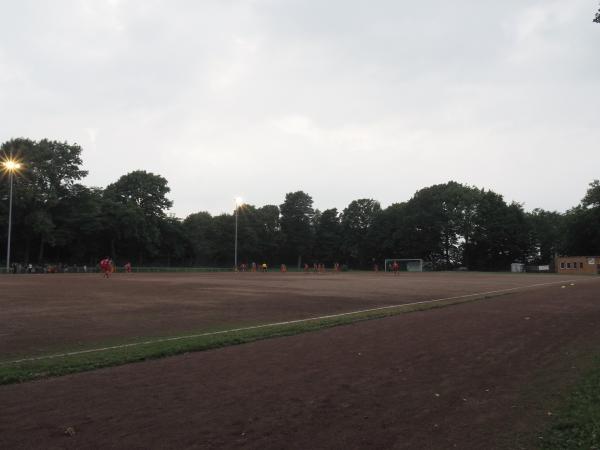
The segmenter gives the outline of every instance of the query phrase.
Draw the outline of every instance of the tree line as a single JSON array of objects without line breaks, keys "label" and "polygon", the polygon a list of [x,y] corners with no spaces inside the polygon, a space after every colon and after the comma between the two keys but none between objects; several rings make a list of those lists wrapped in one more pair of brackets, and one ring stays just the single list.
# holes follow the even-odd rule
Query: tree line
[{"label": "tree line", "polygon": [[[375,199],[356,199],[340,212],[335,208],[322,210],[314,209],[312,196],[302,191],[287,193],[281,205],[241,205],[238,210],[238,262],[298,265],[317,262],[331,265],[336,262],[355,268],[369,268],[387,258],[421,258],[433,269],[468,268],[474,270],[507,270],[511,263],[549,264],[556,254],[581,255],[600,254],[600,181],[592,181],[580,204],[563,213],[538,209],[526,213],[520,203],[506,203],[501,194],[452,181],[420,189],[408,200],[383,208]],[[167,213],[173,202],[168,199],[169,189],[167,180],[159,175],[140,170],[125,174],[104,188],[88,187],[80,182],[88,173],[82,169],[81,146],[46,139],[38,141],[20,138],[2,143],[0,153],[4,158],[17,157],[25,168],[14,178],[12,260],[22,263],[96,264],[100,257],[111,256],[119,265],[129,261],[135,265],[198,266],[232,267],[233,263],[235,220],[234,212],[214,216],[207,212],[196,212],[182,219]],[[9,186],[5,172],[0,183],[0,229],[7,230]],[[6,230],[1,245],[3,258],[6,251]]]}]

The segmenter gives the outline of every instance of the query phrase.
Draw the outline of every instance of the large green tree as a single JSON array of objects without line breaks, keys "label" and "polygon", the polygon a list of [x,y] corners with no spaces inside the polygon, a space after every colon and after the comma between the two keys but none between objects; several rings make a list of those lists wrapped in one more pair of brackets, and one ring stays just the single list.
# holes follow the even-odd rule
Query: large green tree
[{"label": "large green tree", "polygon": [[[238,264],[254,261],[261,259],[266,259],[262,252],[262,244],[260,236],[262,226],[258,211],[254,205],[244,204],[239,207],[238,212]],[[230,243],[231,247],[232,263],[233,261],[235,244],[233,239]]]},{"label": "large green tree", "polygon": [[585,196],[581,202],[583,206],[587,208],[591,208],[600,207],[600,180],[595,180],[591,182]]},{"label": "large green tree", "polygon": [[154,256],[159,252],[161,233],[161,223],[166,217],[166,210],[172,206],[172,202],[166,197],[170,189],[164,177],[146,171],[138,170],[122,176],[115,182],[106,187],[104,194],[105,204],[105,217],[109,218],[108,225],[112,257],[117,257],[117,244],[120,252],[126,255],[136,255],[138,264],[142,264],[145,256]]},{"label": "large green tree", "polygon": [[568,255],[595,255],[600,254],[600,181],[594,180],[589,186],[586,194],[578,206],[567,211],[564,220],[564,228],[565,242],[561,253]]},{"label": "large green tree", "polygon": [[291,192],[286,194],[284,202],[280,207],[281,216],[280,220],[283,242],[282,257],[284,261],[289,262],[296,258],[299,267],[302,261],[302,257],[307,255],[312,246],[312,219],[314,214],[312,197],[302,191]]},{"label": "large green tree", "polygon": [[[600,254],[600,180],[593,180],[579,205],[563,214],[536,209],[526,214],[518,203],[507,204],[500,194],[450,182],[422,188],[407,202],[393,204],[384,211],[374,199],[359,199],[350,203],[340,215],[336,209],[314,212],[312,197],[301,191],[288,193],[280,207],[273,205],[258,207],[246,205],[238,210],[239,261],[278,263],[311,258],[324,263],[347,262],[356,267],[365,267],[384,258],[423,258],[439,269],[464,265],[477,270],[506,270],[513,261],[548,263],[555,254]],[[129,260],[148,264],[229,265],[233,262],[235,216],[231,213],[212,217],[208,212],[192,214],[182,221],[166,214],[172,203],[167,197],[169,190],[166,178],[143,171],[135,171],[125,175],[104,189],[86,187],[79,182],[87,174],[82,168],[81,149],[78,145],[48,140],[13,139],[0,145],[0,158],[18,158],[23,164],[23,170],[14,178],[13,255],[15,261],[94,263],[99,256],[110,254],[120,263]],[[8,211],[8,181],[5,174],[0,183],[0,229],[6,230]]]},{"label": "large green tree", "polygon": [[486,191],[481,194],[473,220],[473,231],[469,243],[464,246],[465,255],[469,263],[469,268],[480,270],[507,270],[512,262],[526,262],[529,248],[529,229],[522,206],[516,203],[507,205],[502,196],[492,191]]},{"label": "large green tree", "polygon": [[414,250],[411,231],[411,226],[409,223],[410,217],[408,213],[407,203],[396,203],[383,210],[377,216],[370,229],[369,235],[376,250],[375,257],[380,261],[390,258],[412,258],[422,256]]},{"label": "large green tree", "polygon": [[280,258],[279,255],[279,249],[281,245],[281,233],[280,214],[279,207],[275,205],[266,205],[256,209],[256,219],[255,223],[257,228],[258,248],[260,255],[260,259],[273,263],[278,262]]},{"label": "large green tree", "polygon": [[105,223],[102,212],[102,190],[97,188],[89,188],[80,184],[74,184],[68,195],[62,200],[53,211],[53,221],[56,225],[55,248],[51,248],[50,256],[54,261],[75,262],[82,264],[86,263],[92,265],[96,263],[99,256],[105,249],[101,237],[103,236]]},{"label": "large green tree", "polygon": [[[13,226],[17,230],[15,252],[20,259],[26,262],[30,260],[32,245],[38,245],[37,261],[42,262],[46,247],[60,245],[61,241],[56,239],[61,235],[61,230],[57,230],[55,219],[58,215],[56,211],[62,201],[69,197],[76,182],[84,177],[88,173],[81,169],[82,162],[81,155],[82,149],[78,145],[44,139],[40,141],[20,138],[3,143],[0,149],[1,159],[13,158],[20,161],[22,165],[21,173],[15,177],[14,192]],[[7,183],[1,183],[0,192],[7,193]]]},{"label": "large green tree", "polygon": [[313,255],[317,260],[324,263],[331,264],[339,261],[341,254],[342,231],[339,214],[336,208],[325,210],[315,215],[314,222],[315,229]]},{"label": "large green tree", "polygon": [[199,212],[189,215],[183,222],[183,228],[186,237],[189,242],[189,264],[193,266],[210,265],[213,261],[213,256],[215,251],[214,246],[214,226],[212,216],[207,212]]},{"label": "large green tree", "polygon": [[592,208],[586,208],[580,205],[567,211],[564,219],[565,241],[561,254],[569,255],[596,255],[600,254],[600,207]]},{"label": "large green tree", "polygon": [[173,216],[169,216],[159,221],[160,234],[159,257],[161,264],[165,264],[169,267],[175,262],[183,260],[186,254],[186,251],[189,246],[189,242],[186,235],[182,222],[179,218]]},{"label": "large green tree", "polygon": [[[237,209],[238,219],[238,264],[256,262],[266,262],[273,265],[279,260],[278,247],[280,242],[279,235],[279,210],[277,206],[269,205],[258,208],[252,205],[244,204]],[[218,238],[222,243],[223,251],[218,259],[224,264],[229,265],[234,261],[235,210],[233,215],[226,214],[213,219],[214,226],[218,226],[216,232],[220,234]],[[224,236],[228,236],[225,240],[220,240]]]},{"label": "large green tree", "polygon": [[530,231],[530,241],[529,256],[530,262],[537,264],[551,264],[555,255],[562,248],[564,239],[563,230],[563,215],[557,212],[546,211],[542,209],[536,208],[531,212],[526,214],[526,218]]},{"label": "large green tree", "polygon": [[410,257],[418,257],[428,260],[434,267],[449,269],[457,265],[464,264],[468,265],[468,254],[463,254],[463,248],[469,245],[473,231],[473,223],[481,193],[479,190],[452,181],[421,189],[407,202],[405,226],[408,228],[404,231],[411,237],[411,243],[407,249],[410,253]]},{"label": "large green tree", "polygon": [[118,181],[107,186],[105,195],[113,200],[125,205],[140,208],[144,215],[151,218],[166,217],[166,212],[172,205],[172,201],[165,196],[170,192],[167,180],[162,176],[141,170],[136,170],[120,177]]},{"label": "large green tree", "polygon": [[233,267],[234,257],[234,245],[235,227],[234,216],[231,214],[221,214],[214,217],[213,220],[214,228],[215,232],[213,236],[214,251],[212,264],[228,267]]},{"label": "large green tree", "polygon": [[344,255],[348,263],[354,264],[360,267],[367,267],[374,257],[374,249],[373,242],[370,235],[370,230],[372,226],[381,212],[381,206],[376,200],[370,199],[360,199],[353,201],[343,210],[341,220],[341,225],[343,240],[341,247]]}]

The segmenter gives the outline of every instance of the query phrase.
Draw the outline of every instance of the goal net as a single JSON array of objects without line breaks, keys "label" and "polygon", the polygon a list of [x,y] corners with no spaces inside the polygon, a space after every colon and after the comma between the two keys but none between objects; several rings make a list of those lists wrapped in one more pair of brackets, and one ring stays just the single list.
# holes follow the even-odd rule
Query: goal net
[{"label": "goal net", "polygon": [[423,272],[423,259],[385,259],[384,267],[386,272],[389,272],[393,270],[392,267],[395,261],[398,263],[400,271],[415,272]]}]

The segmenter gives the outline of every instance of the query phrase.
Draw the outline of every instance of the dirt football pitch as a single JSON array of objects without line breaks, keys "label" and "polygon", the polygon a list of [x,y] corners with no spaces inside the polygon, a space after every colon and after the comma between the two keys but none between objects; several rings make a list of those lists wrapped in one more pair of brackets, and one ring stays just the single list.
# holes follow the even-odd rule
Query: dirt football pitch
[{"label": "dirt football pitch", "polygon": [[553,414],[550,409],[585,369],[592,351],[600,346],[600,277],[568,277],[552,275],[457,273],[404,273],[398,276],[382,273],[301,274],[219,273],[211,274],[117,274],[107,280],[96,274],[26,275],[0,277],[0,362],[139,340],[229,329],[475,294],[503,294],[488,299],[350,324],[303,334],[19,384],[0,386],[0,448],[212,448],[301,449],[322,448],[491,449],[536,448],[537,434]]}]

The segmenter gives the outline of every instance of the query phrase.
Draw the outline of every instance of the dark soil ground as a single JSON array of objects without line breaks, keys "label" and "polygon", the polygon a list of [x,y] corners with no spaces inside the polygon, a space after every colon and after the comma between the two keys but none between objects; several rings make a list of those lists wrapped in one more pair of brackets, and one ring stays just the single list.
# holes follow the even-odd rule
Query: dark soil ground
[{"label": "dark soil ground", "polygon": [[[537,430],[543,428],[560,396],[585,369],[586,355],[600,345],[600,279],[583,277],[572,285],[541,287],[491,299],[342,326],[316,332],[16,385],[0,386],[0,448],[126,448],[379,449],[496,449],[536,448]],[[421,284],[446,295],[467,289],[488,290],[491,284],[532,284],[518,277],[441,275],[421,280]],[[324,298],[339,299],[338,308],[411,298],[395,292],[391,279],[381,283],[393,296],[377,300],[375,293],[361,300],[360,285],[372,282],[370,276],[345,278],[347,301],[324,288]],[[273,290],[280,289],[279,295],[267,296],[287,303],[287,283],[273,280]],[[103,321],[118,316],[116,300],[109,309],[97,309]],[[303,313],[321,312],[307,297]],[[405,288],[419,294],[419,276]],[[218,294],[223,278],[215,277],[210,284]],[[304,284],[293,287],[301,300]],[[258,283],[248,296],[257,301]],[[274,307],[272,319],[285,312]],[[325,278],[305,282],[328,284]],[[67,304],[78,304],[73,293]],[[208,311],[222,310],[213,305]]]},{"label": "dark soil ground", "polygon": [[383,273],[296,274],[262,273],[216,273],[209,274],[117,274],[107,280],[96,274],[17,275],[0,277],[0,361],[22,356],[31,356],[156,336],[167,336],[305,318],[366,308],[515,287],[560,280],[567,277],[548,275],[457,273],[405,273],[397,277]]}]

